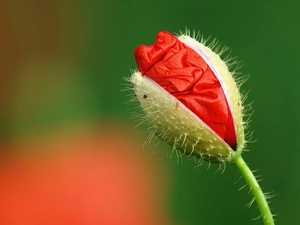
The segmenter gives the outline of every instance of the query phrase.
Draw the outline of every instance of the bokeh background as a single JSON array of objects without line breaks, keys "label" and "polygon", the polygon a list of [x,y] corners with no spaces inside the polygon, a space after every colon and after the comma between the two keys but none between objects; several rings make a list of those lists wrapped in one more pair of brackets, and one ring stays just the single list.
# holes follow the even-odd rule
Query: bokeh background
[{"label": "bokeh background", "polygon": [[120,91],[126,87],[125,80],[136,67],[132,51],[140,44],[152,44],[158,31],[165,30],[176,33],[187,28],[198,30],[206,37],[211,36],[231,47],[233,56],[237,56],[243,65],[240,73],[252,75],[242,89],[250,92],[246,103],[252,103],[254,111],[249,131],[254,131],[255,142],[248,145],[249,151],[243,157],[262,179],[261,184],[265,191],[273,194],[271,206],[278,224],[297,224],[300,199],[299,163],[300,153],[299,148],[300,112],[299,63],[300,37],[299,20],[299,1],[202,1],[132,1],[80,1],[60,0],[54,1],[32,0],[24,1],[14,0],[0,2],[0,200],[0,224],[8,225],[63,224],[165,224],[188,225],[205,224],[209,225],[262,224],[261,219],[253,220],[260,215],[254,203],[249,209],[245,205],[252,200],[247,188],[237,191],[245,184],[234,165],[228,165],[225,173],[215,172],[219,166],[213,165],[207,170],[207,163],[200,167],[192,160],[184,158],[178,163],[176,157],[170,157],[170,149],[163,144],[142,146],[147,135],[145,125],[134,127],[137,123],[131,116],[131,110],[137,106],[125,104],[129,97],[129,92]]}]

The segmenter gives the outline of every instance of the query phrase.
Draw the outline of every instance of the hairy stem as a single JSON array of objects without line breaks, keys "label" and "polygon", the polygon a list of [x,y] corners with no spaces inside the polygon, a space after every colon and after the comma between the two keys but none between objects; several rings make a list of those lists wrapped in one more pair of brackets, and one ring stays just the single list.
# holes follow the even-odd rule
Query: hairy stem
[{"label": "hairy stem", "polygon": [[256,179],[252,172],[248,166],[243,159],[241,155],[237,155],[234,159],[234,162],[240,171],[242,175],[246,181],[254,197],[260,211],[261,215],[261,217],[265,225],[275,225],[274,221],[273,216],[270,210],[266,197]]}]

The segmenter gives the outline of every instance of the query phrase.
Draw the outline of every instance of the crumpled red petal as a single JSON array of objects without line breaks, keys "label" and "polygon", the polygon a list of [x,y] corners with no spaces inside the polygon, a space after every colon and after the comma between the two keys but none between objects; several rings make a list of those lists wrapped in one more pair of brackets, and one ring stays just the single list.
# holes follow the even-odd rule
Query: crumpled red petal
[{"label": "crumpled red petal", "polygon": [[156,43],[149,46],[140,45],[134,52],[139,71],[144,75],[152,79],[174,96],[203,121],[223,139],[231,148],[235,149],[237,144],[234,126],[233,119],[226,97],[219,81],[209,66],[198,53],[180,41],[174,36],[167,32],[158,32]]}]

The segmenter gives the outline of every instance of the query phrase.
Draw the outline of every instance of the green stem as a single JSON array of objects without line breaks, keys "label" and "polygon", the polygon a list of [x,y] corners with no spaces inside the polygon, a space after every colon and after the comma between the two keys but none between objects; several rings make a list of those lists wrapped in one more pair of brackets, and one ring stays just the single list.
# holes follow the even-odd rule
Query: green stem
[{"label": "green stem", "polygon": [[246,181],[254,197],[260,211],[262,219],[265,225],[275,225],[272,214],[269,207],[268,203],[264,194],[255,177],[250,169],[243,159],[241,155],[237,155],[233,160],[240,171],[242,175]]}]

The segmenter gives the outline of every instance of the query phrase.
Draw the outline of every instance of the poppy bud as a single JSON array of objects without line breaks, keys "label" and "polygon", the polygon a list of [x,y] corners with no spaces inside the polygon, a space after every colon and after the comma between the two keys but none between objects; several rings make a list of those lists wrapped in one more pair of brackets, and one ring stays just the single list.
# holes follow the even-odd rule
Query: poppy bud
[{"label": "poppy bud", "polygon": [[210,48],[187,35],[181,35],[177,37],[167,32],[159,32],[155,44],[148,46],[140,45],[134,52],[139,71],[133,73],[130,79],[135,94],[150,124],[153,134],[172,146],[173,150],[179,150],[188,155],[194,155],[211,162],[218,162],[223,163],[230,162],[236,154],[240,154],[245,144],[242,100],[240,95],[239,88],[225,62]]}]

